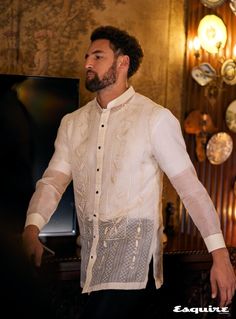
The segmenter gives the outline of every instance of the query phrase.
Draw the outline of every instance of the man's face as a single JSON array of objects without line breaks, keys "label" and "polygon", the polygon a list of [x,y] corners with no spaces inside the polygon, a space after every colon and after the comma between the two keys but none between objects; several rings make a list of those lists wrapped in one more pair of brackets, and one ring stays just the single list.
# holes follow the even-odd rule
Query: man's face
[{"label": "man's face", "polygon": [[96,92],[105,88],[115,83],[117,78],[117,74],[116,70],[117,66],[117,58],[114,53],[110,46],[109,41],[104,39],[100,39],[91,43],[91,44],[85,57],[86,78],[85,85],[88,90],[92,92]]}]

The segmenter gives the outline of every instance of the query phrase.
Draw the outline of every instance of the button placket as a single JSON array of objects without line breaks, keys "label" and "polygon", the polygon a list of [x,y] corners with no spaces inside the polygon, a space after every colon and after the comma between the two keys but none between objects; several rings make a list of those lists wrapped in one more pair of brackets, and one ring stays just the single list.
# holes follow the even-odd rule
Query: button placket
[{"label": "button placket", "polygon": [[103,162],[104,148],[106,131],[107,127],[107,122],[110,114],[110,110],[105,109],[101,114],[99,126],[98,131],[97,150],[96,155],[96,160],[97,166],[96,170],[95,193],[95,203],[93,217],[93,241],[91,249],[89,262],[87,270],[87,277],[84,289],[86,289],[89,287],[92,277],[92,269],[94,264],[96,260],[96,250],[99,238],[98,220],[99,214],[99,208],[101,193],[102,178]]},{"label": "button placket", "polygon": [[110,114],[110,110],[106,109],[105,111],[104,109],[101,115],[98,133],[97,150],[97,159],[96,157],[97,163],[96,176],[95,203],[95,211],[98,212],[100,199],[101,192],[102,176],[103,163],[104,147],[107,125],[106,125]]}]

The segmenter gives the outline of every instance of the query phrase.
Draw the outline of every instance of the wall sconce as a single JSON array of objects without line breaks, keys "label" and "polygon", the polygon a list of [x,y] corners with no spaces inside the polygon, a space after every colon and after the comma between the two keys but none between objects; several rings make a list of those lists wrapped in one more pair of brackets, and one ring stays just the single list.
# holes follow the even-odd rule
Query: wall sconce
[{"label": "wall sconce", "polygon": [[[207,86],[206,96],[209,98],[210,102],[214,102],[218,95],[220,89],[221,89],[224,82],[229,85],[236,85],[236,44],[234,47],[231,58],[227,59],[222,55],[222,50],[225,46],[227,39],[227,29],[223,21],[218,16],[211,14],[212,15],[207,15],[202,18],[199,24],[196,37],[189,42],[189,48],[193,53],[197,61],[197,65],[192,70],[192,76],[200,86]],[[214,56],[216,59],[216,63],[220,63],[220,69],[216,70],[210,63],[201,61],[203,50]]]}]

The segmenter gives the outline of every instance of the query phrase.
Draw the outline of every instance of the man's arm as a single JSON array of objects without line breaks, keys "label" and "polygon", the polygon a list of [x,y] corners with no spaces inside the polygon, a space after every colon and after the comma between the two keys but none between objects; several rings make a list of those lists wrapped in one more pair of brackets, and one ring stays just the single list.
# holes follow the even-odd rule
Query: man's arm
[{"label": "man's arm", "polygon": [[43,252],[43,247],[38,237],[40,231],[43,227],[49,220],[51,216],[55,210],[64,192],[71,180],[71,176],[61,172],[51,169],[49,164],[49,168],[45,172],[42,177],[37,183],[36,190],[31,199],[29,205],[27,212],[27,216],[25,224],[25,228],[22,235],[25,251],[29,258],[33,258],[33,260],[36,266],[40,266]]},{"label": "man's arm", "polygon": [[41,262],[41,258],[43,253],[43,247],[38,237],[40,231],[49,220],[51,216],[55,211],[62,196],[65,190],[72,179],[71,174],[70,160],[67,137],[67,116],[63,118],[63,119],[59,128],[55,144],[55,150],[50,162],[41,179],[37,182],[35,191],[30,201],[25,224],[25,228],[22,235],[23,245],[29,258],[33,258],[36,265],[39,266]]},{"label": "man's arm", "polygon": [[200,231],[207,247],[212,256],[213,262],[211,269],[210,281],[211,281],[212,298],[219,297],[221,307],[230,304],[234,295],[236,287],[236,281],[234,271],[230,260],[228,251],[226,247],[220,227],[219,219],[211,200],[205,189],[198,179],[194,170],[192,168],[186,170],[179,175],[175,177],[170,178],[172,184],[175,188],[193,220]]},{"label": "man's arm", "polygon": [[200,232],[204,240],[208,250],[212,254],[213,262],[210,279],[211,281],[212,297],[220,296],[220,305],[223,306],[230,303],[234,294],[236,287],[236,280],[234,272],[221,230],[219,218],[212,201],[205,188],[199,180],[195,170],[187,152],[185,143],[182,134],[181,128],[178,121],[168,110],[164,110],[152,125],[151,138],[154,154],[161,168],[166,174],[180,197],[184,205]]}]

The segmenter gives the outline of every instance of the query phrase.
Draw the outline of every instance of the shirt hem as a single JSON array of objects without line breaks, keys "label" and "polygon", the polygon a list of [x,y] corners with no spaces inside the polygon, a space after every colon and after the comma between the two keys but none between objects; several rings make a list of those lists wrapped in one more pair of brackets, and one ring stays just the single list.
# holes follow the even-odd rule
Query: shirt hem
[{"label": "shirt hem", "polygon": [[86,289],[87,288],[83,288],[82,293],[89,293],[95,291],[111,289],[118,290],[134,290],[145,289],[147,284],[147,282],[137,283],[119,283],[115,282],[117,283],[109,283],[96,285]]}]

